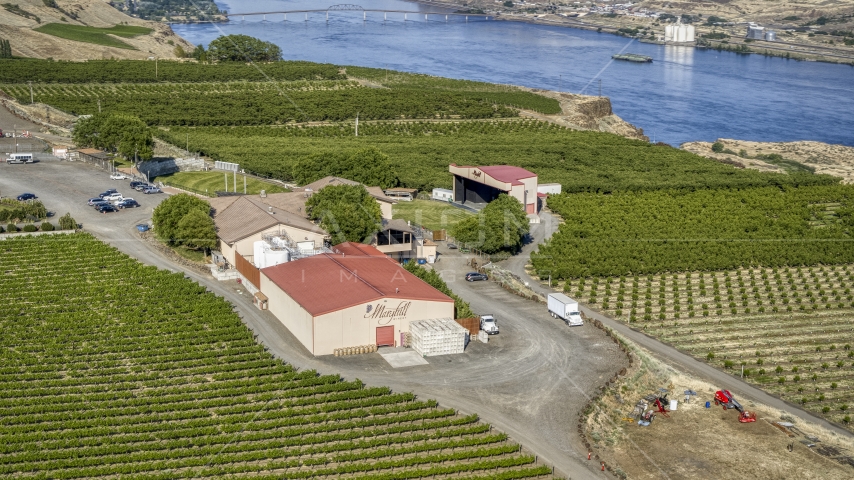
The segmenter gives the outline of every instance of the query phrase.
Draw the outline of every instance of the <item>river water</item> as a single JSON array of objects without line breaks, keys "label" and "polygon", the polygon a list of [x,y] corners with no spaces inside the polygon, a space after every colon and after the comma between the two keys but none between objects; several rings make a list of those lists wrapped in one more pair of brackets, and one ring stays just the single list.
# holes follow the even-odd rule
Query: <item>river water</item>
[{"label": "river water", "polygon": [[[236,19],[226,24],[174,24],[172,30],[195,44],[205,44],[223,34],[246,34],[280,45],[285,58],[346,65],[357,65],[595,95],[610,96],[615,114],[643,129],[650,138],[675,145],[694,140],[712,141],[721,138],[767,141],[813,140],[854,146],[854,66],[831,64],[640,43],[622,37],[591,31],[524,23],[455,17],[433,16],[426,22],[423,15],[390,13],[385,22],[382,13],[368,12],[364,22],[362,12],[331,12],[328,24],[324,13],[289,14],[286,22],[282,14]],[[327,8],[321,0],[250,0],[218,3],[230,13]],[[445,10],[398,0],[357,0],[363,8],[431,12]],[[622,51],[652,56],[654,63],[638,64],[611,60],[611,55]]]}]

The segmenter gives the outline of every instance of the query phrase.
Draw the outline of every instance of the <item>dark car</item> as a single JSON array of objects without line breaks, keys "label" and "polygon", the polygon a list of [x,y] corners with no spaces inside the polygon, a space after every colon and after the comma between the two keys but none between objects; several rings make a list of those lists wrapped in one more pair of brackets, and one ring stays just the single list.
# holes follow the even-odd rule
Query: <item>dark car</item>
[{"label": "dark car", "polygon": [[118,193],[119,192],[115,189],[113,189],[111,188],[102,193],[98,195],[101,198]]},{"label": "dark car", "polygon": [[24,201],[38,198],[37,196],[31,193],[24,193],[20,195],[17,198],[18,201]]},{"label": "dark car", "polygon": [[465,279],[470,282],[477,281],[483,281],[488,280],[488,276],[486,274],[474,272],[471,272],[466,274]]},{"label": "dark car", "polygon": [[132,199],[127,199],[117,203],[116,206],[119,208],[133,208],[141,206],[134,200]]},{"label": "dark car", "polygon": [[147,188],[148,188],[152,187],[152,185],[145,183],[141,182],[134,187],[132,188],[137,191],[143,191]]},{"label": "dark car", "polygon": [[149,186],[141,191],[145,194],[152,194],[161,193],[161,190],[157,187],[153,186]]},{"label": "dark car", "polygon": [[145,185],[146,183],[147,182],[137,181],[131,181],[129,185],[131,189],[132,188],[134,189],[139,185]]},{"label": "dark car", "polygon": [[111,203],[110,202],[103,200],[100,199],[90,203],[90,205],[97,209],[104,205],[108,205]]},{"label": "dark car", "polygon": [[98,212],[106,214],[107,213],[114,212],[118,211],[114,206],[107,203],[98,207]]}]

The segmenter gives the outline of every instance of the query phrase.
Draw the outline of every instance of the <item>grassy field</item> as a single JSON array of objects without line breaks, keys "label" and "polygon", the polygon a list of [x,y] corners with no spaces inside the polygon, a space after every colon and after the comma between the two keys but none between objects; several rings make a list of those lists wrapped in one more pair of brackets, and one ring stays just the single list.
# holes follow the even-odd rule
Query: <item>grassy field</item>
[{"label": "grassy field", "polygon": [[743,365],[746,380],[755,383],[768,391],[835,421],[846,424],[850,422],[849,407],[854,408],[854,328],[850,325],[854,312],[854,265],[808,267],[756,268],[710,272],[576,279],[564,285],[564,290],[571,296],[679,349],[737,375]]},{"label": "grassy field", "polygon": [[51,23],[39,27],[35,29],[36,31],[69,40],[127,49],[136,49],[128,44],[110,36],[111,35],[127,38],[131,38],[151,33],[152,29],[138,26],[118,25],[108,28],[101,28],[86,26],[56,23]]},{"label": "grassy field", "polygon": [[[173,174],[156,177],[155,181],[163,182],[164,184],[204,195],[214,197],[216,191],[225,191],[225,172],[179,172]],[[276,193],[289,191],[287,189],[279,185],[251,177],[245,177],[247,194],[259,194],[262,189],[269,193]],[[237,192],[244,192],[244,175],[237,174]],[[228,191],[234,191],[234,176],[229,172],[228,177]]]},{"label": "grassy field", "polygon": [[430,200],[415,200],[410,202],[402,201],[398,202],[393,208],[393,218],[407,220],[431,230],[449,229],[463,219],[473,214],[461,209],[452,206],[445,202]]},{"label": "grassy field", "polygon": [[4,240],[0,268],[7,272],[0,293],[5,300],[0,319],[0,477],[6,478],[223,478],[227,477],[278,478],[428,478],[513,479],[549,476],[552,471],[473,415],[460,415],[429,400],[319,373],[297,370],[272,357],[241,322],[232,305],[179,274],[144,265],[84,233]]}]

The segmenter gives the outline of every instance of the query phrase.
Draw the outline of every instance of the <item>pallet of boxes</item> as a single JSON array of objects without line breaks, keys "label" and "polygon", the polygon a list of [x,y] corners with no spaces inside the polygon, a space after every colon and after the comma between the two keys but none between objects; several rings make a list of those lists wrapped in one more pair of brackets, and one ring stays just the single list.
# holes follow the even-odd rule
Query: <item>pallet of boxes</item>
[{"label": "pallet of boxes", "polygon": [[412,348],[420,355],[424,357],[429,356],[454,354],[463,353],[468,339],[468,330],[449,317],[440,319],[431,319],[414,321],[410,323],[410,339]]}]

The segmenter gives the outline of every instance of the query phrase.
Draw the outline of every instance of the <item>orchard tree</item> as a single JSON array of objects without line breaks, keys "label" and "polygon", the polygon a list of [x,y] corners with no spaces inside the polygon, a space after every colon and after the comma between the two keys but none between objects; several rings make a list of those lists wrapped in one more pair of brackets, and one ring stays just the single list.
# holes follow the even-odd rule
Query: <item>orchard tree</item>
[{"label": "orchard tree", "polygon": [[315,181],[327,176],[336,176],[359,182],[369,186],[379,186],[384,189],[397,186],[399,181],[396,171],[387,155],[372,146],[349,154],[334,152],[326,152],[315,154],[300,161],[295,164],[292,171],[292,175],[295,181],[304,185]]},{"label": "orchard tree", "polygon": [[[207,202],[192,195],[186,194],[178,194],[170,197],[159,204],[154,210],[152,218],[155,232],[160,239],[172,245],[182,245],[188,237],[183,236],[192,228],[191,240],[197,238],[203,241],[209,238],[211,234],[200,234],[197,228],[200,222],[190,219],[182,225],[182,220],[194,211],[199,211],[209,218],[211,206]],[[209,227],[215,236],[215,228],[210,221]]]},{"label": "orchard tree", "polygon": [[282,53],[280,48],[271,42],[266,42],[250,36],[237,34],[221,36],[210,42],[206,55],[208,60],[212,61],[225,62],[233,61],[238,62],[267,62],[278,61],[282,59]]},{"label": "orchard tree", "polygon": [[330,233],[333,245],[349,241],[367,243],[378,232],[381,227],[382,216],[380,206],[362,185],[338,185],[326,187],[312,195],[305,204],[310,218],[319,222],[321,227]]},{"label": "orchard tree", "polygon": [[529,231],[530,226],[523,206],[517,199],[506,194],[501,194],[497,199],[492,201],[477,215],[468,217],[452,228],[451,233],[453,237],[469,246],[473,246],[487,253],[495,253],[501,251],[517,252],[522,246],[525,236]]}]

